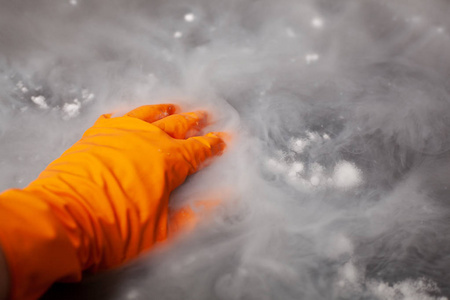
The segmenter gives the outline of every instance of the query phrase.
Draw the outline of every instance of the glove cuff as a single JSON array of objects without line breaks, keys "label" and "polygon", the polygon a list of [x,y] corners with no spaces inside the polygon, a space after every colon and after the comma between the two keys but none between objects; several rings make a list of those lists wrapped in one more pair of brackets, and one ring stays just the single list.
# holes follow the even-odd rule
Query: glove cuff
[{"label": "glove cuff", "polygon": [[36,299],[40,296],[56,281],[80,281],[82,276],[82,267],[78,258],[77,252],[68,235],[67,228],[63,226],[48,203],[34,193],[23,190],[12,189],[0,194],[0,219],[5,226],[0,226],[0,242],[8,265],[11,282],[10,289],[10,299]]}]

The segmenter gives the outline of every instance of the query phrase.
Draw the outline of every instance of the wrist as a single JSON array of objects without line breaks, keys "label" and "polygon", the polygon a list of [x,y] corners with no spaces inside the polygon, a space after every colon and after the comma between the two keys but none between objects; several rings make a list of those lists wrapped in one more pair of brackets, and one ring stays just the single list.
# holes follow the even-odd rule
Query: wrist
[{"label": "wrist", "polygon": [[10,281],[9,276],[9,271],[6,260],[4,256],[3,251],[1,245],[0,246],[0,300],[6,300],[9,292]]},{"label": "wrist", "polygon": [[3,249],[4,256],[8,266],[10,281],[10,299],[30,299],[37,298],[52,284],[56,281],[77,281],[81,279],[81,273],[82,269],[77,258],[77,254],[64,228],[55,216],[51,207],[34,194],[24,190],[9,190],[0,195],[0,219],[8,225],[0,227],[0,243]]}]

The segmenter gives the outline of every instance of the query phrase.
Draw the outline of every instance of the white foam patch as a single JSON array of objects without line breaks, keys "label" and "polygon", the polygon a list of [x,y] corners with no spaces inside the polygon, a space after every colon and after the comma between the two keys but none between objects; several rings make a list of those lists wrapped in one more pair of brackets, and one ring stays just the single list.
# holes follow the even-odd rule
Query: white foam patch
[{"label": "white foam patch", "polygon": [[81,104],[78,100],[79,99],[75,99],[73,103],[65,103],[62,109],[63,113],[63,119],[67,120],[78,116],[80,112]]},{"label": "white foam patch", "polygon": [[415,280],[411,279],[407,279],[403,281],[391,284],[383,281],[375,280],[366,280],[365,278],[364,271],[356,265],[353,261],[349,261],[342,266],[338,271],[338,279],[337,283],[338,293],[345,298],[351,299],[365,291],[380,300],[449,300],[445,297],[441,296],[434,297],[433,294],[440,294],[441,292],[434,281],[424,278],[420,278]]},{"label": "white foam patch", "polygon": [[301,153],[304,151],[305,147],[309,145],[309,140],[305,139],[292,139],[289,145],[289,149],[297,153]]},{"label": "white foam patch", "polygon": [[95,98],[95,94],[91,93],[89,90],[85,89],[83,89],[82,92],[82,100],[85,104],[86,103],[93,101]]},{"label": "white foam patch", "polygon": [[434,297],[429,294],[435,293],[439,293],[440,291],[436,284],[433,282],[422,278],[415,281],[411,280],[407,280],[391,285],[384,282],[372,281],[367,284],[367,288],[376,296],[381,300],[447,300],[447,297]]},{"label": "white foam patch", "polygon": [[318,28],[318,29],[323,27],[324,26],[324,22],[322,18],[316,17],[311,20],[311,24],[314,28]]},{"label": "white foam patch", "polygon": [[296,176],[302,174],[304,170],[304,164],[300,162],[296,162],[292,164],[289,170],[288,176]]},{"label": "white foam patch", "polygon": [[31,101],[37,105],[40,109],[48,109],[48,104],[46,102],[46,98],[44,96],[40,95],[38,96],[33,96],[31,97]]},{"label": "white foam patch", "polygon": [[175,37],[173,38],[180,38],[184,35],[179,31],[176,31],[173,36]]},{"label": "white foam patch", "polygon": [[185,21],[188,22],[193,22],[195,19],[195,15],[191,13],[187,14],[184,16]]},{"label": "white foam patch", "polygon": [[321,141],[320,140],[320,136],[317,132],[313,132],[307,131],[306,133],[307,135],[309,140],[315,142]]},{"label": "white foam patch", "polygon": [[321,189],[328,187],[334,187],[334,180],[328,176],[331,172],[321,165],[316,162],[307,163],[306,161],[302,161],[295,155],[305,153],[309,151],[309,147],[315,147],[319,146],[330,139],[329,135],[311,131],[305,131],[306,138],[293,138],[289,141],[288,146],[289,150],[293,152],[287,154],[288,157],[295,159],[295,162],[291,163],[286,174],[286,179],[288,183],[302,191],[314,189],[314,190]]},{"label": "white foam patch", "polygon": [[316,53],[310,53],[306,55],[305,56],[305,60],[307,64],[310,64],[315,62],[319,60],[320,56]]},{"label": "white foam patch", "polygon": [[347,161],[340,161],[336,166],[333,173],[333,182],[336,187],[344,189],[347,189],[355,187],[361,184],[363,180],[362,179],[362,172],[353,164]]}]

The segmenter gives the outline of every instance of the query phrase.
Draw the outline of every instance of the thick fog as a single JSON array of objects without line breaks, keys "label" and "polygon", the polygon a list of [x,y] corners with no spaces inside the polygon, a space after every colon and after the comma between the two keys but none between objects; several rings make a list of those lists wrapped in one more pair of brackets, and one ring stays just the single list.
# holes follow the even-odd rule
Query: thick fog
[{"label": "thick fog", "polygon": [[116,272],[90,277],[80,284],[55,286],[44,298],[51,299],[217,299],[223,300],[278,299],[446,299],[450,294],[450,2],[442,0],[184,0],[52,0],[16,1],[0,0],[0,190],[26,186],[44,167],[78,139],[101,113],[122,112],[143,104],[175,102],[187,110],[202,108],[210,111],[215,122],[207,129],[230,131],[234,137],[225,155],[193,177],[173,194],[171,205],[175,207],[213,196],[221,199],[220,206],[193,231],[159,247],[133,264]]}]

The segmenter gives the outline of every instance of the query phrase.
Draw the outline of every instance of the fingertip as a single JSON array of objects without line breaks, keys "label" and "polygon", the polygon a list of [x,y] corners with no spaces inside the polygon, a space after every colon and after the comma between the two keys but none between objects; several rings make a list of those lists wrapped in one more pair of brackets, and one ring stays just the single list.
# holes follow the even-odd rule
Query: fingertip
[{"label": "fingertip", "polygon": [[222,203],[222,199],[218,197],[213,199],[198,200],[191,204],[177,209],[171,209],[169,213],[169,234],[173,236],[182,232],[188,232],[193,229],[199,223],[201,219],[204,219],[211,215],[216,208]]},{"label": "fingertip", "polygon": [[147,105],[141,106],[128,112],[125,116],[136,118],[150,123],[164,118],[175,113],[180,108],[174,104],[158,104],[156,105]]},{"label": "fingertip", "polygon": [[195,111],[186,113],[182,113],[182,115],[194,118],[195,120],[196,118],[196,126],[199,127],[203,127],[207,125],[209,116],[208,112],[203,110],[199,110]]},{"label": "fingertip", "polygon": [[178,139],[184,139],[189,138],[195,136],[207,125],[208,119],[208,112],[201,110],[191,112],[181,113],[180,114],[176,113],[163,119],[155,121],[152,124],[158,127],[172,137]]},{"label": "fingertip", "polygon": [[214,155],[218,156],[222,155],[225,150],[227,146],[227,145],[221,138],[220,142],[216,143],[217,144],[212,145],[212,151]]},{"label": "fingertip", "polygon": [[227,132],[211,132],[207,134],[210,135],[215,136],[221,139],[225,142],[228,143],[232,141],[233,137],[231,133]]},{"label": "fingertip", "polygon": [[197,137],[193,137],[193,138],[198,140],[199,141],[203,144],[207,146],[211,149],[211,154],[214,156],[219,156],[223,153],[226,148],[226,144],[225,140],[221,137],[222,133],[217,133],[219,132],[213,133],[212,132],[203,136]]},{"label": "fingertip", "polygon": [[227,144],[231,142],[232,138],[231,134],[226,132],[211,132],[206,135],[208,136],[217,138],[218,140],[219,141],[214,144],[214,150],[216,153],[216,155],[221,155],[227,147]]},{"label": "fingertip", "polygon": [[179,105],[173,104],[168,104],[168,110],[169,114],[173,114],[178,113],[181,111],[181,107]]}]

